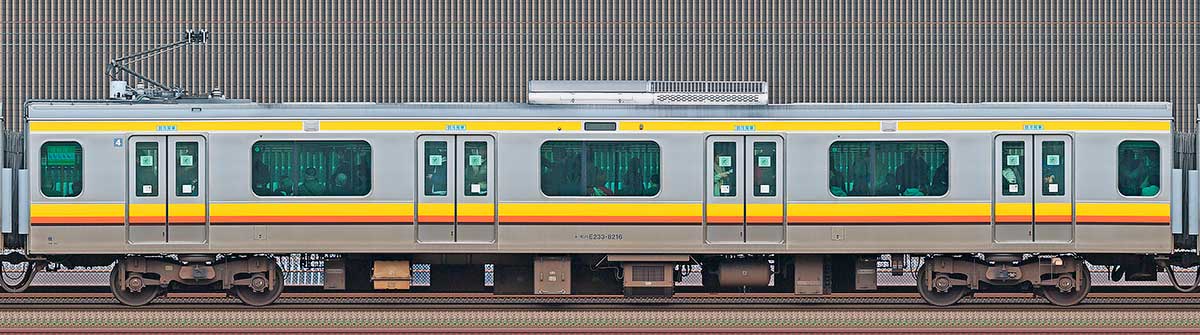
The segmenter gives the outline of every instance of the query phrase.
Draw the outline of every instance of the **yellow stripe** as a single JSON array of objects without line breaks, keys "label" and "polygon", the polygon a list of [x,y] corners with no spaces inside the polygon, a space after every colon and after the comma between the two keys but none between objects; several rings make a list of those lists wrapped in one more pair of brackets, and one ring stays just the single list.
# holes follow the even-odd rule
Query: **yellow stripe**
[{"label": "yellow stripe", "polygon": [[364,215],[379,216],[411,216],[413,211],[412,203],[212,203],[210,210],[213,216],[347,216],[360,216]]},{"label": "yellow stripe", "polygon": [[125,204],[101,204],[71,203],[67,204],[61,203],[56,203],[52,204],[30,204],[30,214],[32,218],[43,217],[125,217]]},{"label": "yellow stripe", "polygon": [[424,216],[442,216],[451,217],[455,215],[455,204],[437,203],[422,203],[417,206],[418,214]]},{"label": "yellow stripe", "polygon": [[463,127],[457,131],[577,131],[582,129],[582,120],[564,121],[465,121],[443,120],[430,120],[428,121],[323,121],[320,125],[321,131],[445,131],[453,127]]},{"label": "yellow stripe", "polygon": [[161,127],[169,128],[173,126],[173,130],[163,132],[191,132],[214,131],[302,131],[303,125],[302,121],[29,121],[30,132],[158,132]]},{"label": "yellow stripe", "polygon": [[708,216],[744,216],[746,212],[742,204],[708,204],[707,209],[705,214]]},{"label": "yellow stripe", "polygon": [[788,204],[788,214],[794,216],[922,216],[952,216],[989,215],[991,207],[990,203],[840,203],[832,204],[826,203],[824,204]]},{"label": "yellow stripe", "polygon": [[1035,214],[1039,216],[1068,216],[1072,215],[1072,207],[1070,203],[1038,203],[1034,208],[1036,213]]},{"label": "yellow stripe", "polygon": [[1170,203],[1077,203],[1076,206],[1077,215],[1084,216],[1170,216]]},{"label": "yellow stripe", "polygon": [[457,205],[457,214],[463,216],[493,216],[495,213],[495,206],[492,204],[472,204],[465,203]]},{"label": "yellow stripe", "polygon": [[731,132],[742,128],[753,127],[755,131],[774,132],[797,131],[880,131],[880,123],[876,121],[650,121],[646,122],[632,121],[621,121],[618,129],[625,131],[725,131]]},{"label": "yellow stripe", "polygon": [[996,206],[996,216],[1028,216],[1032,214],[1033,206],[1031,203],[998,203]]},{"label": "yellow stripe", "polygon": [[1075,121],[1028,120],[1024,121],[901,121],[897,123],[897,131],[1025,131],[1027,126],[1041,127],[1041,131],[1170,131],[1170,121],[1109,121],[1097,120]]},{"label": "yellow stripe", "polygon": [[[630,204],[565,203],[504,203],[499,207],[501,216],[646,216],[650,217],[657,216],[701,216],[700,204],[654,204],[650,203]],[[741,215],[740,205],[738,205],[738,215]]]},{"label": "yellow stripe", "polygon": [[746,213],[746,216],[782,216],[784,211],[784,206],[781,204],[747,204],[745,209]]},{"label": "yellow stripe", "polygon": [[171,204],[170,207],[170,216],[187,216],[202,217],[206,215],[205,208],[207,207],[203,204]]},{"label": "yellow stripe", "polygon": [[165,216],[167,207],[165,204],[129,204],[129,217],[150,216]]}]

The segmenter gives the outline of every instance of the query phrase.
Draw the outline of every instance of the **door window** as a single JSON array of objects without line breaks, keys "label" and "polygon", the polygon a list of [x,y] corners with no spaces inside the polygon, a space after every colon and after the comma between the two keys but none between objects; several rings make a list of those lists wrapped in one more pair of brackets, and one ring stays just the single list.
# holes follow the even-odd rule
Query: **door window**
[{"label": "door window", "polygon": [[715,197],[733,197],[737,195],[737,165],[736,142],[713,142],[713,192]]},{"label": "door window", "polygon": [[427,196],[445,196],[448,194],[447,183],[448,176],[447,147],[447,142],[443,141],[429,141],[424,143],[424,147],[425,156],[423,160],[425,177],[425,187],[424,194]]},{"label": "door window", "polygon": [[754,142],[753,148],[754,166],[753,176],[754,182],[754,196],[776,196],[776,168],[777,164],[776,153],[776,142]]},{"label": "door window", "polygon": [[175,144],[176,146],[176,195],[182,197],[194,197],[199,195],[199,167],[201,163],[199,153],[199,146],[198,142],[179,142]]},{"label": "door window", "polygon": [[1002,155],[999,180],[1002,195],[1009,196],[1021,196],[1025,194],[1025,185],[1024,181],[1025,165],[1025,142],[1021,141],[1004,141],[1002,144]]},{"label": "door window", "polygon": [[487,174],[487,161],[488,157],[487,152],[487,142],[477,141],[469,141],[464,143],[464,147],[465,157],[463,157],[465,182],[463,191],[466,196],[486,196],[488,191]]},{"label": "door window", "polygon": [[135,178],[137,183],[135,196],[150,197],[158,196],[158,179],[159,143],[155,142],[137,142],[135,146],[136,156]]},{"label": "door window", "polygon": [[1065,195],[1067,186],[1064,171],[1067,157],[1065,155],[1065,141],[1046,141],[1041,143],[1042,145],[1041,155],[1042,163],[1042,195],[1047,196],[1058,196]]}]

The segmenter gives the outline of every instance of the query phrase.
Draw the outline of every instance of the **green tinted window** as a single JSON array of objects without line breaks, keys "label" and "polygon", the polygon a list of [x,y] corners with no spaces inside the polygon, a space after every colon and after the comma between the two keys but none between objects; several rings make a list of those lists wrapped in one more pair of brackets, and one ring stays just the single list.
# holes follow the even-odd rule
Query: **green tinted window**
[{"label": "green tinted window", "polygon": [[424,155],[425,173],[424,194],[427,196],[446,196],[448,192],[447,185],[448,174],[447,151],[447,142],[443,141],[430,141],[424,143]]},{"label": "green tinted window", "polygon": [[1125,141],[1118,145],[1118,188],[1121,194],[1127,196],[1154,196],[1159,193],[1160,185],[1160,153],[1158,144],[1152,141]]},{"label": "green tinted window", "polygon": [[80,144],[75,142],[47,142],[42,145],[40,160],[40,180],[42,193],[47,197],[71,197],[78,196],[82,190],[82,149]]},{"label": "green tinted window", "polygon": [[463,186],[465,196],[487,196],[487,143],[469,141],[464,143],[465,156],[463,162],[465,182]]},{"label": "green tinted window", "polygon": [[838,197],[851,196],[942,196],[948,191],[948,147],[946,143],[938,141],[845,141],[833,143],[830,148],[829,190],[831,194]]},{"label": "green tinted window", "polygon": [[754,163],[754,196],[776,196],[776,142],[754,142],[753,146],[755,162]]},{"label": "green tinted window", "polygon": [[658,194],[660,178],[660,148],[656,143],[648,141],[550,141],[543,144],[540,149],[541,162],[541,191],[548,196],[652,196]]},{"label": "green tinted window", "polygon": [[175,144],[176,148],[176,195],[182,197],[196,197],[199,193],[199,168],[200,164],[199,147],[198,142],[179,142]]},{"label": "green tinted window", "polygon": [[1055,196],[1064,195],[1067,187],[1064,173],[1066,156],[1064,155],[1065,145],[1065,141],[1047,141],[1041,143],[1042,147],[1042,189],[1042,195],[1051,196]]},{"label": "green tinted window", "polygon": [[1025,193],[1025,181],[1024,177],[1025,169],[1025,142],[1021,141],[1004,141],[1002,144],[1003,157],[1000,170],[1000,187],[1003,195],[1008,196],[1023,196]]},{"label": "green tinted window", "polygon": [[713,170],[713,182],[712,189],[714,197],[734,197],[737,193],[737,165],[736,142],[714,142],[712,162]]},{"label": "green tinted window", "polygon": [[252,187],[255,194],[261,196],[364,196],[371,190],[371,147],[366,141],[259,141],[252,146]]},{"label": "green tinted window", "polygon": [[159,187],[159,142],[136,142],[135,149],[137,166],[135,168],[136,190],[135,195],[145,197],[154,197],[158,195]]}]

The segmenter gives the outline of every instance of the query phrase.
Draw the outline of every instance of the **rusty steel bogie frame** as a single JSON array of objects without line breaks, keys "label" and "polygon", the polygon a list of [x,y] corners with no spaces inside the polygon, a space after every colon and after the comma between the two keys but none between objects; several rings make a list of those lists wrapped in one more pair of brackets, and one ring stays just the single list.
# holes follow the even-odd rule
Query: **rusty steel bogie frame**
[{"label": "rusty steel bogie frame", "polygon": [[[137,256],[125,258],[119,261],[115,269],[121,288],[134,292],[140,292],[143,288],[151,286],[167,287],[173,282],[188,286],[205,286],[219,283],[222,289],[230,289],[236,286],[248,286],[256,292],[275,290],[275,276],[282,276],[275,270],[275,260],[261,256],[228,259],[210,264],[204,263],[190,263],[186,264],[165,258],[150,258]],[[147,278],[145,274],[155,274],[158,278]]]},{"label": "rusty steel bogie frame", "polygon": [[995,286],[1012,286],[1027,283],[1035,288],[1046,287],[1056,288],[1062,292],[1070,292],[1082,286],[1085,266],[1082,259],[1071,257],[1034,258],[1020,262],[999,262],[989,263],[974,258],[939,256],[927,260],[932,268],[930,272],[920,274],[926,277],[926,288],[939,292],[945,292],[954,286],[965,286],[977,291],[983,283]]}]

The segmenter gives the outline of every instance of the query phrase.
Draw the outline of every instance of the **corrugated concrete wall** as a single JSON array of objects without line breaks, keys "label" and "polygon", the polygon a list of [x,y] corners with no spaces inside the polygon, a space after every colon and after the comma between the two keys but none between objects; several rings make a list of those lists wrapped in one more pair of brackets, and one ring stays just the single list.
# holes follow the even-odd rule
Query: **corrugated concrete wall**
[{"label": "corrugated concrete wall", "polygon": [[[811,102],[1144,101],[1172,101],[1179,121],[1196,119],[1200,42],[1200,5],[1194,0],[927,0],[905,1],[851,0],[736,1],[722,0],[493,0],[316,1],[308,0],[214,0],[196,1],[0,0],[0,98],[8,115],[18,112],[22,100],[38,98],[101,98],[108,90],[103,66],[109,59],[175,40],[185,28],[207,28],[214,33],[211,45],[189,47],[135,67],[156,78],[200,92],[219,86],[231,97],[267,102],[294,101],[522,101],[529,79],[763,80],[771,83],[772,103]],[[1195,132],[1192,122],[1178,124],[1188,134]]]}]

